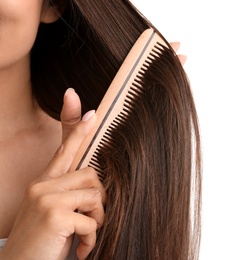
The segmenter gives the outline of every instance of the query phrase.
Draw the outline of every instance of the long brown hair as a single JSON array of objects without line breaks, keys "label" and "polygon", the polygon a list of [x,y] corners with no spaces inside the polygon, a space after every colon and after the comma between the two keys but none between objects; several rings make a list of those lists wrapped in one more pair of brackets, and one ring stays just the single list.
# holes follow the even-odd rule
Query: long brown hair
[{"label": "long brown hair", "polygon": [[[135,107],[130,114],[128,120],[112,132],[113,142],[107,145],[99,155],[104,171],[104,183],[107,193],[106,218],[103,226],[99,231],[96,245],[88,259],[160,259],[173,260],[198,259],[200,239],[201,174],[200,140],[198,126],[198,120],[188,78],[175,53],[169,45],[161,57],[154,61],[143,77],[144,94],[135,101]],[[142,32],[149,27],[154,27],[136,9],[129,1],[123,0],[69,0],[64,2],[66,6],[65,12],[57,22],[49,25],[41,24],[32,53],[31,62],[33,93],[39,104],[48,114],[58,120],[64,92],[68,87],[73,87],[80,96],[83,107],[83,113],[98,106],[110,83],[133,44]],[[54,6],[58,7],[54,0]]]}]

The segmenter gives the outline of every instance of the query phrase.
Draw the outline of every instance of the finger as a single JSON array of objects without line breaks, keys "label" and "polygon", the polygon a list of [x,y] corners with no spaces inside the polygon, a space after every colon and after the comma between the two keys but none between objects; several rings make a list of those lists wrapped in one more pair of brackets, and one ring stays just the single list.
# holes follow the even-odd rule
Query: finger
[{"label": "finger", "polygon": [[67,173],[70,168],[76,154],[84,139],[90,132],[95,125],[96,119],[95,111],[90,111],[85,114],[83,118],[73,130],[66,139],[59,149],[58,149],[53,158],[49,163],[43,175],[44,178],[55,178],[63,175]]},{"label": "finger", "polygon": [[[101,227],[104,221],[105,214],[104,212],[104,208],[102,202],[102,196],[100,192],[100,190],[93,188],[94,189],[89,189],[80,191],[80,201],[78,198],[78,202],[73,205],[73,208],[77,209],[78,211],[83,213],[87,216],[95,220],[97,224],[97,229]],[[74,207],[76,204],[76,208]]]},{"label": "finger", "polygon": [[104,188],[99,178],[97,173],[94,169],[90,167],[86,167],[77,171],[66,174],[61,177],[57,179],[57,178],[51,181],[53,181],[53,186],[51,182],[50,186],[53,187],[54,185],[59,188],[61,192],[65,190],[77,190],[95,188],[99,190],[102,196],[102,200],[103,204],[105,204],[106,198],[106,196]]},{"label": "finger", "polygon": [[[99,189],[93,188],[91,189],[76,190],[61,192],[63,193],[55,194],[43,195],[40,200],[38,205],[40,205],[48,209],[52,209],[56,213],[53,209],[57,206],[57,204],[62,206],[62,208],[67,209],[71,212],[78,210],[78,212],[86,214],[86,216],[91,218],[96,221],[96,229],[102,226],[104,219],[104,208],[102,202],[102,196]],[[70,232],[72,232],[71,226],[73,222],[68,225]],[[84,230],[77,234],[88,234]],[[64,218],[67,219],[67,216],[60,216],[60,218]],[[80,215],[82,214],[76,213]]]},{"label": "finger", "polygon": [[94,247],[96,243],[96,232],[92,232],[92,233],[83,236],[79,236],[79,238],[81,241],[77,248],[77,251],[76,251],[78,259],[81,260],[86,259],[89,254],[90,254]]},{"label": "finger", "polygon": [[177,53],[180,47],[180,42],[171,42],[170,44],[173,49],[175,52],[176,53]]},{"label": "finger", "polygon": [[170,44],[173,49],[177,55],[179,59],[181,64],[184,65],[187,59],[187,56],[186,55],[178,54],[177,53],[180,47],[180,42],[171,42]]},{"label": "finger", "polygon": [[181,64],[182,64],[182,66],[186,63],[187,57],[186,55],[179,54],[177,55],[179,59]]},{"label": "finger", "polygon": [[73,234],[75,233],[80,236],[88,235],[92,233],[97,231],[97,223],[95,219],[89,217],[79,213],[68,211],[65,212],[65,216],[66,224],[62,223],[63,229],[61,233],[63,237],[68,237]]},{"label": "finger", "polygon": [[62,144],[66,138],[67,138],[69,134],[80,121],[81,119],[81,104],[79,96],[76,93],[73,88],[68,88],[64,95],[63,104],[63,105],[60,117],[61,117],[62,129]]}]

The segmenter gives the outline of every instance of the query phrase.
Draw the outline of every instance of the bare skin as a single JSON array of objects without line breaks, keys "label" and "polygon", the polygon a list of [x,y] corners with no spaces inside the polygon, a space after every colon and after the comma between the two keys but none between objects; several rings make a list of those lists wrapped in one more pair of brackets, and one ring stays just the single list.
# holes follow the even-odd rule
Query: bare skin
[{"label": "bare skin", "polygon": [[[93,169],[88,168],[74,172],[69,171],[73,158],[86,135],[93,125],[96,119],[95,114],[89,121],[87,113],[80,122],[80,100],[74,91],[68,90],[65,96],[63,110],[61,115],[62,124],[57,123],[40,112],[40,120],[43,124],[33,131],[24,130],[14,138],[9,138],[6,147],[12,142],[13,146],[8,149],[9,158],[5,157],[5,150],[2,157],[6,162],[3,169],[12,175],[2,174],[8,184],[5,189],[7,195],[2,205],[4,210],[10,210],[10,218],[2,218],[8,229],[2,226],[3,234],[9,237],[8,241],[0,255],[4,259],[32,259],[33,255],[37,259],[64,259],[69,251],[72,239],[71,235],[75,232],[80,236],[81,242],[77,252],[80,259],[85,259],[94,246],[96,239],[96,230],[102,225],[104,217],[103,203],[105,202],[105,193],[96,173]],[[29,151],[23,156],[23,147],[37,153],[33,154]],[[74,213],[76,209],[86,214],[84,215]],[[13,167],[8,161],[11,156],[13,157]],[[58,145],[53,141],[52,137],[57,140]],[[62,128],[62,134],[56,135],[56,131],[60,134]],[[48,163],[51,157],[54,158]],[[59,150],[55,153],[59,145]],[[40,143],[43,147],[39,148]]]},{"label": "bare skin", "polygon": [[0,176],[1,180],[0,187],[0,208],[2,213],[0,216],[0,238],[8,237],[12,228],[14,221],[20,205],[23,199],[26,188],[31,182],[39,177],[44,170],[47,164],[52,157],[60,143],[61,137],[60,128],[59,124],[45,115],[40,111],[40,115],[36,117],[41,119],[33,129],[23,129],[14,136],[7,139],[9,140],[1,141],[0,148]]},{"label": "bare skin", "polygon": [[[0,208],[1,212],[0,221],[0,238],[8,237],[8,242],[0,253],[0,259],[56,259],[64,259],[69,251],[71,243],[71,236],[74,232],[79,235],[81,242],[77,252],[79,259],[84,259],[92,249],[96,240],[96,230],[102,225],[104,216],[103,204],[105,200],[103,189],[96,173],[91,169],[85,169],[71,173],[69,170],[73,157],[87,132],[96,120],[96,115],[87,121],[81,120],[81,106],[79,98],[74,91],[68,91],[64,98],[64,104],[61,116],[62,122],[58,122],[48,116],[38,108],[31,94],[30,71],[30,51],[35,39],[40,21],[49,23],[58,19],[58,15],[49,8],[43,11],[42,6],[43,0],[6,0],[0,2],[0,124]],[[75,213],[76,208],[85,213],[84,215]],[[61,145],[59,152],[55,153]]]},{"label": "bare skin", "polygon": [[[30,62],[29,53],[35,39],[38,26],[40,22],[42,1],[16,1],[9,0],[0,2],[0,23],[1,27],[0,34],[0,133],[0,177],[2,181],[0,183],[0,211],[5,213],[0,215],[0,238],[7,237],[11,231],[15,217],[23,198],[25,190],[29,183],[38,177],[41,173],[59,145],[61,138],[61,129],[60,124],[44,114],[41,110],[37,108],[31,94],[30,71],[29,64]],[[24,17],[29,7],[34,11],[30,13],[28,19]],[[25,29],[29,23],[29,30]]]}]

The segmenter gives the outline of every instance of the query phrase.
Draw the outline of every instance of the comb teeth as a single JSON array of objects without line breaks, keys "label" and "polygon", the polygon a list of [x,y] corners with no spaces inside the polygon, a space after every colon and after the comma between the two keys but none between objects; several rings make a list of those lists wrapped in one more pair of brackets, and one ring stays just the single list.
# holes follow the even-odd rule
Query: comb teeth
[{"label": "comb teeth", "polygon": [[[112,143],[113,140],[111,134],[112,136],[113,131],[119,126],[117,125],[121,125],[126,121],[129,114],[132,110],[132,107],[136,98],[141,94],[143,93],[143,88],[138,82],[136,87],[132,85],[129,89],[124,100],[122,110],[113,120],[106,130],[105,130],[103,135],[98,144],[96,149],[93,154],[88,164],[88,166],[92,167],[97,171],[100,178],[101,179],[103,179],[103,169],[100,164],[99,160],[99,156],[102,152],[102,150],[104,146],[110,143]],[[142,78],[142,76],[139,77]]]},{"label": "comb teeth", "polygon": [[167,47],[163,39],[152,30],[154,29],[147,29],[139,38],[127,56],[112,82],[100,104],[96,112],[97,118],[96,124],[89,135],[85,138],[74,159],[71,170],[73,170],[89,166],[98,171],[99,176],[103,179],[103,170],[100,164],[100,160],[99,158],[105,145],[109,143],[113,145],[112,133],[119,125],[124,124],[134,107],[135,100],[144,92],[143,80],[146,72],[149,68],[154,60],[160,57],[161,55]]},{"label": "comb teeth", "polygon": [[[101,154],[103,153],[103,149],[105,146],[106,145],[110,143],[113,143],[112,134],[119,124],[122,125],[127,118],[128,114],[127,112],[127,114],[124,112],[120,112],[118,115],[108,127],[104,133],[104,134],[101,139],[89,162],[88,165],[89,167],[93,167],[98,173],[99,178],[102,180],[104,179],[103,173],[104,169],[101,167],[99,159]],[[125,98],[125,103],[129,102],[126,99]],[[132,109],[128,109],[128,112],[132,111],[130,110]]]}]

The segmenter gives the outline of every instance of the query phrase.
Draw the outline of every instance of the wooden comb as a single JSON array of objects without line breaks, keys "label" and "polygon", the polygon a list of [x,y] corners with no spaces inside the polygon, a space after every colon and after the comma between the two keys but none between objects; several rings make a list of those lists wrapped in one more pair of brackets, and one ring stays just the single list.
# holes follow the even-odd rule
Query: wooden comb
[{"label": "wooden comb", "polygon": [[153,60],[157,59],[164,52],[164,48],[168,47],[164,41],[153,29],[149,28],[144,31],[137,40],[128,54],[113,80],[103,98],[96,112],[97,118],[96,124],[88,136],[84,140],[75,157],[70,170],[75,170],[89,166],[92,167],[101,174],[104,172],[100,165],[97,156],[104,145],[109,141],[111,141],[110,134],[121,122],[125,121],[134,103],[135,98],[142,92],[143,87],[141,83],[145,73],[149,67]]}]

